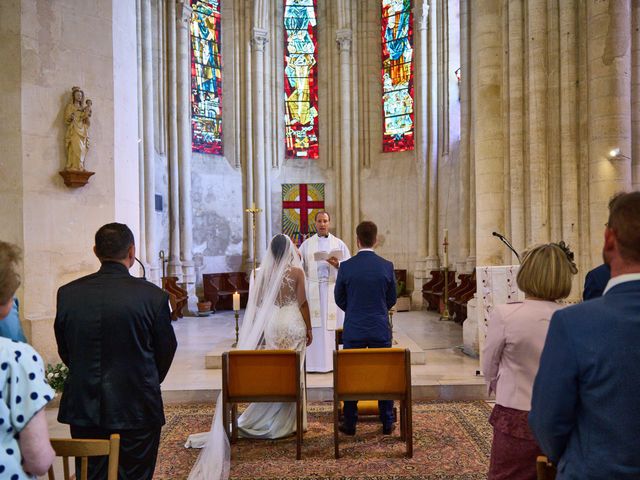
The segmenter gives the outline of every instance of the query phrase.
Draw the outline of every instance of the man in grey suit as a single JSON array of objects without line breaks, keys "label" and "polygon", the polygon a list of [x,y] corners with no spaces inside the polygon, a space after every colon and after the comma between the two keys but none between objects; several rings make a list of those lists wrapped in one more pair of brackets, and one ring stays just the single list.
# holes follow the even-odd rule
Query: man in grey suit
[{"label": "man in grey suit", "polygon": [[640,191],[616,195],[609,204],[610,215],[606,229],[603,252],[604,262],[611,267],[611,277],[601,297],[557,311],[552,317],[533,390],[529,422],[542,450],[558,468],[557,480],[576,479],[628,480],[640,478],[640,409],[638,405],[640,397],[640,234]]}]

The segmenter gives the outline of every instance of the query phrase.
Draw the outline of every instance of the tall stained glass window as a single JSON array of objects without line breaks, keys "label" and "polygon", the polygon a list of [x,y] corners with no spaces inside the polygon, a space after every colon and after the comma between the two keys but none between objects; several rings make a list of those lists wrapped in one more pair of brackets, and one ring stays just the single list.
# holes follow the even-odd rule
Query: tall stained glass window
[{"label": "tall stained glass window", "polygon": [[411,10],[412,0],[381,0],[382,6],[382,22],[381,26],[382,50],[383,114],[384,117],[383,152],[389,152],[411,150],[414,146],[413,70],[413,15]]},{"label": "tall stained glass window", "polygon": [[191,0],[193,12],[191,22],[192,65],[191,78],[192,134],[192,151],[197,152],[219,154],[223,154],[222,133],[222,73],[221,50],[221,23],[220,0]]},{"label": "tall stained glass window", "polygon": [[285,54],[285,126],[286,158],[318,158],[318,97],[317,74],[317,43],[316,0],[284,0]]}]

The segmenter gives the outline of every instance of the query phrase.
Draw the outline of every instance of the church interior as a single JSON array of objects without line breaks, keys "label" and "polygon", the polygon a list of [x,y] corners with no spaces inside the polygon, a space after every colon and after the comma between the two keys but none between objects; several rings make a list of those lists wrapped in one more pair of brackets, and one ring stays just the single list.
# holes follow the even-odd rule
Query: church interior
[{"label": "church interior", "polygon": [[[53,328],[57,288],[100,267],[92,249],[97,228],[109,222],[126,223],[134,233],[138,265],[130,270],[170,292],[177,311],[174,323],[179,350],[162,389],[166,404],[211,404],[221,387],[220,358],[235,340],[237,320],[231,294],[248,289],[247,274],[261,264],[272,236],[284,232],[298,245],[315,232],[314,215],[323,209],[331,214],[331,233],[344,241],[353,256],[357,251],[355,228],[366,219],[378,224],[378,254],[394,263],[401,295],[392,317],[395,342],[412,351],[414,400],[488,400],[479,360],[487,320],[479,280],[481,268],[518,265],[517,253],[537,244],[564,241],[572,251],[578,268],[567,303],[581,302],[585,273],[602,263],[603,236],[610,198],[618,192],[640,190],[640,1],[612,0],[2,0],[0,6],[0,215],[3,225],[1,239],[21,247],[20,320],[29,342],[49,364],[59,362]],[[332,374],[308,374],[309,401],[332,401]],[[69,435],[50,415],[51,436]],[[487,471],[487,454],[481,460],[464,475]],[[187,478],[163,469],[155,478]],[[515,252],[500,241],[496,232],[508,239]],[[293,443],[285,444],[282,455],[290,454]],[[432,478],[486,478],[480,475]]]}]

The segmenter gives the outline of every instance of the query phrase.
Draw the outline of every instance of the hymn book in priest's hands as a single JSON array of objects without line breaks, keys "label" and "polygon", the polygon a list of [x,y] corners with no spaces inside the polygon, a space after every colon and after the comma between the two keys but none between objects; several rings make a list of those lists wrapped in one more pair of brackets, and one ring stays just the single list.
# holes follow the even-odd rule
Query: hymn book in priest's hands
[{"label": "hymn book in priest's hands", "polygon": [[314,260],[317,261],[325,260],[325,261],[332,257],[334,257],[339,261],[341,261],[343,257],[342,251],[338,249],[337,250],[333,250],[329,252],[325,251],[318,251],[314,253]]}]

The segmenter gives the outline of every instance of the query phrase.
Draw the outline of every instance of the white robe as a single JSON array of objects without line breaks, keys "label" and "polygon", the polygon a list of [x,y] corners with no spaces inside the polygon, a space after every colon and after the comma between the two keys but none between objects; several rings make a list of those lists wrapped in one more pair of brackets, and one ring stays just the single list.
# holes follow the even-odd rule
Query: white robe
[{"label": "white robe", "polygon": [[[342,328],[343,324],[344,314],[340,309],[336,308],[335,326],[328,321],[328,315],[329,294],[333,300],[335,281],[337,270],[325,261],[316,262],[317,274],[317,281],[313,280],[308,270],[315,251],[311,252],[314,236],[304,241],[300,248],[303,258],[304,269],[307,276],[307,295],[310,311],[319,308],[319,322],[315,322],[312,313],[312,328],[313,340],[306,353],[306,366],[308,372],[328,372],[333,370],[333,352],[335,348],[335,328]],[[350,258],[349,248],[339,239],[329,234],[331,238],[317,237],[317,251],[331,252],[331,243],[336,244],[336,248],[341,250],[343,257],[340,261],[344,261]],[[319,305],[315,307],[311,288],[319,289]]]}]

